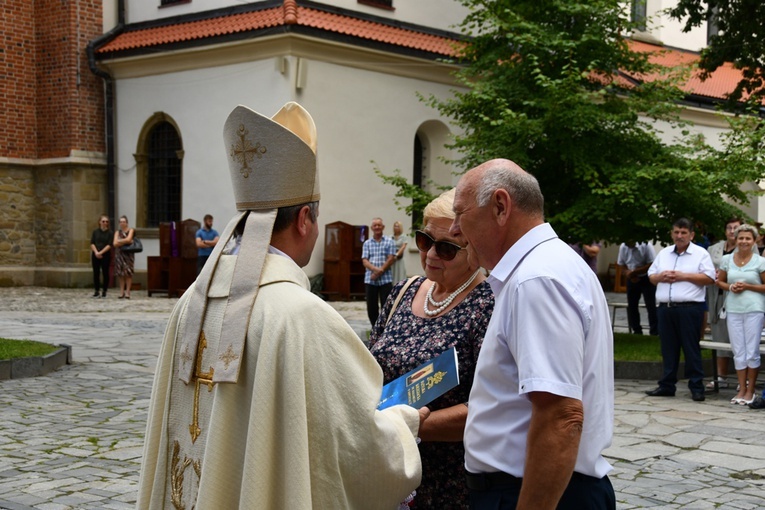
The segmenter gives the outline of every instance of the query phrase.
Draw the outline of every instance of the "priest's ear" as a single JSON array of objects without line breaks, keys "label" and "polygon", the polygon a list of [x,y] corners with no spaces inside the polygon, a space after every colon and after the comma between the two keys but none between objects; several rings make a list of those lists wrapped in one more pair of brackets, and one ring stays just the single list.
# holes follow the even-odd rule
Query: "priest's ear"
[{"label": "priest's ear", "polygon": [[299,234],[304,237],[311,235],[316,227],[316,225],[318,214],[318,202],[313,202],[315,203],[301,205],[296,220],[296,224]]}]

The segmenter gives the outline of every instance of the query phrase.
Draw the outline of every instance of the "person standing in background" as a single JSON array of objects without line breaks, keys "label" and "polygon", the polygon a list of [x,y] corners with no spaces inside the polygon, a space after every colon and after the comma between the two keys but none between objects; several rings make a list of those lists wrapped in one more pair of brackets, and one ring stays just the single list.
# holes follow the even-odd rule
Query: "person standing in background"
[{"label": "person standing in background", "polygon": [[648,315],[650,335],[658,335],[658,326],[655,296],[656,289],[647,276],[647,271],[655,258],[654,248],[644,243],[637,243],[630,241],[620,245],[617,264],[623,268],[627,281],[628,323],[630,329],[634,334],[643,335],[639,307],[639,302],[642,294]]},{"label": "person standing in background", "polygon": [[593,242],[589,244],[584,244],[580,242],[575,243],[569,243],[569,245],[575,252],[579,254],[592,270],[593,272],[597,274],[597,265],[598,255],[601,249],[601,243],[597,242]]},{"label": "person standing in background", "polygon": [[[727,292],[717,285],[711,285],[706,288],[706,297],[708,308],[707,321],[710,326],[713,342],[730,343],[726,318],[720,316],[726,300]],[[739,218],[731,218],[726,221],[725,228],[725,239],[714,244],[707,249],[716,270],[716,277],[724,256],[733,253],[736,248],[735,230],[743,223]],[[719,388],[729,388],[727,377],[729,370],[729,361],[733,353],[728,350],[717,350],[717,368],[718,380],[707,383],[706,389],[715,390],[715,382]]]},{"label": "person standing in background", "polygon": [[761,362],[760,345],[765,308],[765,258],[759,256],[755,247],[758,230],[753,226],[744,224],[738,227],[734,233],[737,248],[732,254],[724,256],[717,275],[717,285],[728,292],[725,305],[730,342],[739,386],[736,396],[731,400],[732,404],[748,405],[753,403],[755,387]]},{"label": "person standing in background", "polygon": [[219,239],[219,235],[217,231],[212,228],[213,222],[213,216],[209,214],[206,214],[203,219],[203,226],[196,233],[196,245],[198,249],[197,268],[197,275],[201,274],[201,271],[213,250]]},{"label": "person standing in background", "polygon": [[699,345],[705,308],[705,286],[714,284],[715,270],[709,252],[694,243],[694,224],[684,217],[674,222],[671,233],[674,244],[661,250],[648,271],[650,282],[657,286],[656,298],[659,303],[657,314],[663,364],[663,374],[656,389],[644,391],[648,395],[654,397],[671,397],[675,395],[681,348],[685,358],[685,371],[692,400],[700,402],[705,400],[703,381],[703,367]]},{"label": "person standing in background", "polygon": [[380,307],[385,303],[392,288],[392,274],[391,267],[396,259],[396,250],[394,240],[383,235],[384,225],[381,218],[377,217],[372,220],[370,228],[372,236],[364,242],[362,249],[362,263],[366,270],[364,279],[366,292],[366,301],[368,317],[372,326],[376,324]]},{"label": "person standing in background", "polygon": [[119,218],[119,228],[115,233],[113,242],[113,246],[117,249],[115,260],[115,274],[118,278],[119,285],[121,293],[118,299],[130,299],[130,294],[132,286],[132,280],[134,272],[134,260],[135,254],[132,252],[126,252],[120,249],[122,246],[126,246],[132,243],[135,233],[134,229],[129,227],[127,217],[124,215]]},{"label": "person standing in background", "polygon": [[407,236],[403,235],[403,225],[397,220],[393,225],[393,238],[396,250],[396,258],[392,270],[392,283],[394,284],[402,280],[407,278],[405,259],[403,258],[408,242]]},{"label": "person standing in background", "polygon": [[[107,290],[109,283],[109,271],[111,259],[111,251],[114,234],[110,227],[110,223],[109,218],[105,215],[101,215],[99,221],[99,227],[92,232],[90,248],[91,252],[91,262],[93,270],[94,293],[92,298],[106,298]],[[104,285],[100,285],[100,273],[102,276]],[[101,288],[101,294],[98,293]]]}]

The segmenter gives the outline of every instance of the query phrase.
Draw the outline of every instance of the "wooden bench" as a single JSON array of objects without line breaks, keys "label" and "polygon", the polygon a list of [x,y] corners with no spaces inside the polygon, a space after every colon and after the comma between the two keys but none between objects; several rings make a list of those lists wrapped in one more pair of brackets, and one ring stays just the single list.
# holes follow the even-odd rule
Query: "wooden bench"
[{"label": "wooden bench", "polygon": [[[725,350],[730,351],[730,343],[708,341],[706,340],[700,340],[700,349],[710,349],[712,352],[712,380],[714,387],[714,392],[719,392],[717,364],[717,350]],[[765,344],[761,343],[759,348],[761,354],[765,354]]]}]

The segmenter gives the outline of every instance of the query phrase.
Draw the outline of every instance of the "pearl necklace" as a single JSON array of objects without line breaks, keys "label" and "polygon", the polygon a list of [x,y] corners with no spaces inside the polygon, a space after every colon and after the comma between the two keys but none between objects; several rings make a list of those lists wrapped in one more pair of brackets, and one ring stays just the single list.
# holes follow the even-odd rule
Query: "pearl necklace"
[{"label": "pearl necklace", "polygon": [[[432,294],[436,285],[435,281],[428,291],[423,306],[425,314],[430,317],[437,315],[447,308],[459,294],[463,291],[473,282],[480,272],[480,268],[475,271],[471,277],[452,293],[444,300],[440,302],[433,300]],[[433,310],[428,309],[428,303],[437,308]]]}]

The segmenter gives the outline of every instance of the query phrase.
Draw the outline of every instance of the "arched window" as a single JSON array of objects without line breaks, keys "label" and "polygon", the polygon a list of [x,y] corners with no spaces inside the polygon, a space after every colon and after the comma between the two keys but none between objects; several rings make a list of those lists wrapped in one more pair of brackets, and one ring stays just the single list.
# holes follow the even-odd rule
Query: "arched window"
[{"label": "arched window", "polygon": [[177,154],[181,148],[180,139],[176,130],[169,122],[162,122],[155,125],[148,136],[148,168],[147,176],[146,227],[158,227],[160,222],[181,220],[181,160]]},{"label": "arched window", "polygon": [[637,29],[641,31],[646,31],[647,11],[647,0],[632,0],[631,5],[631,13],[630,20],[637,25]]},{"label": "arched window", "polygon": [[136,226],[143,228],[158,228],[161,222],[180,221],[182,208],[181,198],[182,194],[182,162],[184,153],[178,127],[172,118],[158,111],[145,123],[139,136],[137,151],[135,155],[137,168],[137,195]]}]

